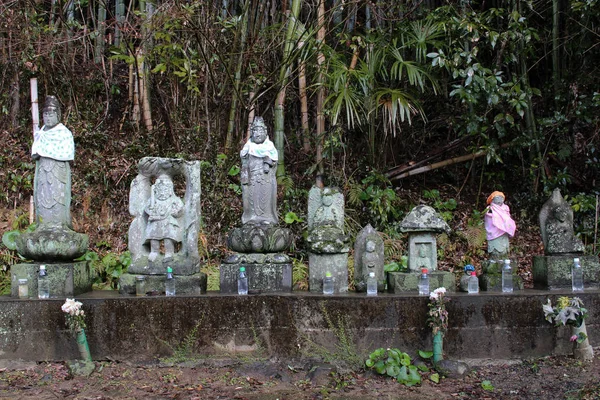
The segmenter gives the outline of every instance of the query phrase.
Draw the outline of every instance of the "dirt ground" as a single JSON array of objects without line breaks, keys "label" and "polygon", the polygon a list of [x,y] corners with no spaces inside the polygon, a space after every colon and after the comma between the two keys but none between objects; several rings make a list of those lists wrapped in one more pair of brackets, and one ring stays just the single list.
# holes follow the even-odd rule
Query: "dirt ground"
[{"label": "dirt ground", "polygon": [[428,373],[423,373],[423,382],[420,386],[406,387],[389,378],[376,375],[370,371],[344,372],[330,364],[301,361],[264,360],[260,361],[200,360],[170,367],[159,363],[136,364],[125,362],[96,362],[96,371],[89,377],[71,376],[65,363],[44,363],[4,362],[0,371],[0,399],[87,399],[91,400],[118,399],[238,399],[242,400],[309,399],[557,399],[600,399],[600,348],[595,348],[596,357],[593,362],[581,362],[567,356],[541,358],[536,360],[480,362],[464,377],[457,379],[444,378],[438,384],[431,381]]}]

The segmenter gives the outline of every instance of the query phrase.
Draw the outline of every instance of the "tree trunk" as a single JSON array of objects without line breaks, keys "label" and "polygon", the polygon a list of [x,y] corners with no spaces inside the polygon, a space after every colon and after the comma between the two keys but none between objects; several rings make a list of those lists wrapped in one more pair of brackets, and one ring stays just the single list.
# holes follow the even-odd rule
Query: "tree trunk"
[{"label": "tree trunk", "polygon": [[119,47],[121,42],[121,33],[122,33],[121,29],[125,20],[125,7],[124,0],[115,0],[115,18],[116,22],[114,32],[114,45]]},{"label": "tree trunk", "polygon": [[232,99],[225,145],[226,152],[232,147],[233,141],[233,135],[235,128],[235,123],[238,103],[238,99],[240,95],[241,73],[244,62],[244,54],[247,35],[248,19],[250,0],[245,0],[244,8],[242,18],[242,24],[240,28],[240,38],[239,51],[234,80],[234,91],[232,95]]},{"label": "tree trunk", "polygon": [[555,99],[559,94],[560,80],[560,41],[559,37],[560,9],[560,5],[559,0],[552,0],[553,10],[552,38],[552,64],[553,68],[552,75],[554,90],[554,95]]},{"label": "tree trunk", "polygon": [[316,128],[316,156],[317,172],[315,185],[321,188],[324,188],[324,176],[323,154],[325,127],[324,103],[325,97],[325,89],[324,85],[325,77],[325,58],[322,47],[325,39],[325,0],[319,0],[317,13],[318,13],[317,21],[318,25],[317,36],[317,44],[319,47],[317,56],[318,72],[318,79]]},{"label": "tree trunk", "polygon": [[105,41],[105,33],[106,9],[104,4],[104,0],[98,1],[97,18],[97,22],[95,43],[94,56],[94,62],[97,64],[101,64],[103,60],[104,55]]},{"label": "tree trunk", "polygon": [[287,29],[282,62],[279,79],[280,89],[276,101],[274,115],[274,132],[275,146],[278,152],[277,177],[285,175],[284,150],[284,104],[287,84],[290,73],[292,61],[291,57],[295,32],[301,4],[301,0],[293,0],[290,12],[287,21]]},{"label": "tree trunk", "polygon": [[15,66],[14,70],[14,74],[13,81],[10,87],[11,106],[10,117],[12,129],[16,129],[18,125],[18,115],[20,108],[20,91],[19,72],[19,68]]}]

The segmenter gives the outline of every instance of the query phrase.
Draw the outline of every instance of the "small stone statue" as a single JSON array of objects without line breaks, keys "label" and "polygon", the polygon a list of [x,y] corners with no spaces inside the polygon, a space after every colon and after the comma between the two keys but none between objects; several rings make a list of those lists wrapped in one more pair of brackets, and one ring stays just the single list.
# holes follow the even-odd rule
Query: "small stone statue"
[{"label": "small stone statue", "polygon": [[276,167],[278,154],[273,142],[268,139],[266,125],[261,117],[256,117],[252,125],[250,138],[244,146],[240,153],[242,163],[241,176],[243,207],[242,224],[250,223],[261,224],[277,224],[278,220],[276,200],[277,200]]},{"label": "small stone statue", "polygon": [[468,292],[468,283],[471,276],[471,273],[475,271],[475,267],[471,264],[467,264],[464,268],[464,274],[461,276],[459,286],[460,291],[464,292]]},{"label": "small stone statue", "polygon": [[183,203],[181,199],[175,195],[172,181],[170,177],[166,175],[161,175],[152,186],[151,193],[151,197],[144,211],[148,216],[148,222],[146,232],[146,240],[150,242],[150,247],[151,251],[147,259],[152,262],[156,260],[160,252],[160,241],[163,240],[165,249],[164,261],[168,261],[172,259],[175,251],[175,244],[182,242],[183,231],[177,218],[183,214]]},{"label": "small stone statue", "polygon": [[61,115],[60,104],[55,96],[47,96],[43,109],[43,120],[44,124],[41,129],[35,131],[32,149],[32,156],[36,161],[36,166],[34,182],[34,204],[37,226],[34,231],[21,234],[15,239],[18,253],[26,258],[41,261],[53,261],[57,260],[70,261],[84,254],[88,245],[88,236],[72,231],[70,210],[71,196],[71,174],[69,162],[74,159],[74,142],[72,132],[60,122]]},{"label": "small stone statue", "polygon": [[516,229],[515,221],[511,218],[509,206],[504,204],[505,196],[502,192],[494,191],[487,199],[488,206],[484,211],[484,220],[488,243],[488,252],[495,258],[501,258],[508,255],[509,251],[509,238],[514,236]]},{"label": "small stone statue", "polygon": [[336,189],[331,188],[317,189],[313,188],[309,194],[309,199],[308,232],[307,241],[310,251],[317,254],[328,253],[343,253],[349,251],[347,249],[349,238],[344,232],[344,204],[343,195]]},{"label": "small stone statue", "polygon": [[422,242],[419,246],[417,261],[417,270],[420,270],[419,271],[424,268],[431,272],[431,266],[430,257],[427,245],[423,243]]},{"label": "small stone statue", "polygon": [[583,253],[585,248],[581,240],[574,234],[573,225],[573,212],[570,206],[564,199],[561,194],[558,188],[554,190],[552,195],[542,208],[539,215],[540,223],[540,229],[544,246],[544,250],[547,255],[570,253]]},{"label": "small stone statue", "polygon": [[49,225],[63,225],[71,227],[70,207],[71,197],[71,174],[69,162],[74,159],[74,142],[72,132],[60,122],[61,115],[60,104],[55,96],[47,96],[43,110],[43,120],[44,124],[41,129],[37,130],[34,135],[34,142],[32,146],[32,156],[36,161],[36,169],[34,185],[34,200],[37,222]]},{"label": "small stone statue", "polygon": [[375,229],[369,224],[358,233],[355,242],[355,261],[354,263],[355,287],[358,292],[365,292],[367,289],[367,278],[372,271],[374,273],[378,283],[378,291],[382,293],[385,289],[384,254],[384,245],[383,240]]}]

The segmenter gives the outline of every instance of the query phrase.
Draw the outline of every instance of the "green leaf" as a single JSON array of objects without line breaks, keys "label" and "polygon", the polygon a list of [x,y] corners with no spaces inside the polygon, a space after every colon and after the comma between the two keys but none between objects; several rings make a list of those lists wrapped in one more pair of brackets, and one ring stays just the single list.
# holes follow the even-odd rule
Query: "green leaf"
[{"label": "green leaf", "polygon": [[365,365],[369,368],[372,368],[375,364],[375,362],[371,359],[370,358],[365,361]]},{"label": "green leaf", "polygon": [[391,377],[395,377],[398,376],[400,369],[401,368],[397,365],[388,365],[386,369],[386,374]]},{"label": "green leaf", "polygon": [[386,372],[386,367],[385,363],[381,360],[377,362],[374,367],[378,374],[385,374]]},{"label": "green leaf", "polygon": [[420,364],[416,367],[421,371],[424,372],[428,372],[429,370],[429,368],[424,364]]},{"label": "green leaf", "polygon": [[481,386],[484,390],[489,391],[493,391],[494,389],[493,385],[492,385],[491,381],[487,380],[485,380],[481,382]]},{"label": "green leaf", "polygon": [[431,375],[430,374],[429,379],[432,381],[436,383],[439,383],[440,379],[440,377],[438,373],[435,373]]},{"label": "green leaf", "polygon": [[433,355],[433,351],[425,351],[419,350],[418,353],[420,357],[424,359],[428,359],[432,357]]},{"label": "green leaf", "polygon": [[230,176],[237,176],[240,172],[240,167],[236,165],[234,165],[229,169],[228,174]]},{"label": "green leaf", "polygon": [[303,222],[303,219],[299,218],[295,213],[290,211],[291,212],[286,213],[285,217],[284,219],[287,224],[291,224],[295,222]]}]

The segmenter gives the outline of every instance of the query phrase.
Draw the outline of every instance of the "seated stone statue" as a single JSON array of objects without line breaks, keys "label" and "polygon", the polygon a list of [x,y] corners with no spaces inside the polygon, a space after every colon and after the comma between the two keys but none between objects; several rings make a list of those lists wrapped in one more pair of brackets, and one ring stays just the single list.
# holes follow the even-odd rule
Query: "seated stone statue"
[{"label": "seated stone statue", "polygon": [[488,197],[487,202],[488,206],[484,212],[484,220],[488,243],[488,252],[494,259],[508,255],[509,251],[509,238],[514,236],[516,229],[515,221],[511,218],[509,207],[504,203],[505,197],[503,192],[495,191]]},{"label": "seated stone statue", "polygon": [[60,104],[55,96],[47,96],[43,109],[43,120],[44,124],[41,129],[35,131],[32,149],[32,156],[36,161],[36,166],[34,182],[34,204],[37,226],[34,232],[23,234],[16,239],[17,251],[23,256],[30,259],[50,261],[55,260],[72,260],[84,254],[88,244],[88,236],[72,231],[71,226],[70,206],[71,200],[71,174],[69,162],[74,159],[74,142],[72,132],[60,122],[61,115]]},{"label": "seated stone statue", "polygon": [[549,255],[571,253],[583,253],[585,248],[581,240],[574,234],[573,223],[573,212],[570,206],[564,199],[561,194],[559,189],[555,189],[550,199],[545,203],[540,212],[540,227],[544,248],[545,254]]},{"label": "seated stone statue", "polygon": [[[309,230],[307,240],[311,252],[318,253],[338,253],[347,252],[349,238],[344,232],[343,195],[336,190],[329,188],[324,188],[320,193],[320,198],[312,198],[309,193]],[[316,209],[313,203],[318,200]],[[315,191],[314,187],[311,192]]]},{"label": "seated stone statue", "polygon": [[428,270],[430,273],[432,270],[431,265],[431,261],[428,249],[425,244],[421,244],[420,243],[418,252],[418,256],[416,259],[417,266],[417,270],[420,271],[424,268]]},{"label": "seated stone statue", "polygon": [[151,197],[144,211],[148,216],[148,222],[146,230],[146,240],[150,242],[150,247],[151,251],[148,257],[148,261],[155,261],[160,252],[160,241],[164,241],[165,253],[164,260],[168,261],[172,258],[175,251],[175,244],[182,241],[183,234],[183,230],[177,218],[183,214],[183,203],[181,199],[174,194],[173,183],[169,176],[163,175],[157,179],[155,183],[152,187]]}]

